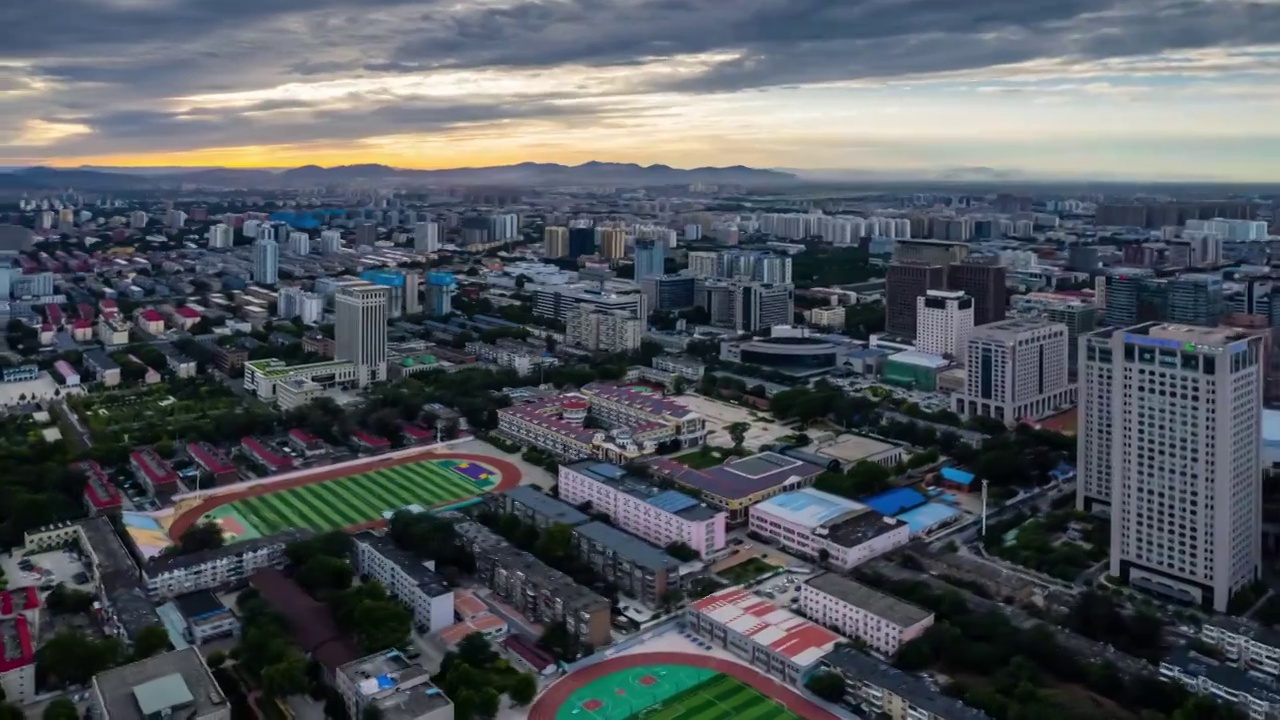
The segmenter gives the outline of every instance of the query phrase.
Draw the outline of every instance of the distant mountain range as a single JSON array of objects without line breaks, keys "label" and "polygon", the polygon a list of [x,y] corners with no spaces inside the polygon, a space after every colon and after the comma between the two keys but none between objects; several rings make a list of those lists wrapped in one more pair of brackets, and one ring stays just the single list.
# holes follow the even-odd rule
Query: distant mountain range
[{"label": "distant mountain range", "polygon": [[88,191],[158,190],[186,185],[210,189],[262,189],[303,188],[331,185],[468,186],[565,186],[588,185],[630,186],[703,184],[764,186],[794,183],[798,178],[791,173],[738,166],[682,169],[661,165],[642,165],[591,161],[577,166],[529,162],[507,166],[427,170],[400,169],[378,164],[352,165],[327,168],[311,165],[285,170],[210,168],[185,171],[175,168],[135,169],[30,167],[0,173],[0,190],[38,191],[71,188]]}]

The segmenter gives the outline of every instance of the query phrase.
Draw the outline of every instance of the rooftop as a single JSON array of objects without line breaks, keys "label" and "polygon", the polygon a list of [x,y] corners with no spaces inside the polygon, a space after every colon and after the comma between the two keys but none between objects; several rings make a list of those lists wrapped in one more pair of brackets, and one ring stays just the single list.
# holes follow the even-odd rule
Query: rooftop
[{"label": "rooftop", "polygon": [[18,613],[36,609],[40,607],[41,603],[39,592],[35,586],[28,586],[0,591],[0,617],[7,617]]},{"label": "rooftop", "polygon": [[820,530],[827,540],[836,545],[847,548],[855,548],[873,539],[896,529],[906,521],[895,518],[888,517],[867,508],[864,512],[837,521]]},{"label": "rooftop", "polygon": [[1205,621],[1205,626],[1212,626],[1233,634],[1243,636],[1271,647],[1280,648],[1280,630],[1243,619],[1224,615],[1222,616],[1214,616]]},{"label": "rooftop", "polygon": [[1202,678],[1235,692],[1244,693],[1254,698],[1272,703],[1280,703],[1280,691],[1274,678],[1220,662],[1182,647],[1173,651],[1161,664],[1178,668],[1184,673]]},{"label": "rooftop", "polygon": [[208,590],[202,590],[178,596],[172,600],[182,614],[188,620],[198,620],[204,617],[220,613],[228,610],[225,604],[214,594]]},{"label": "rooftop", "polygon": [[914,350],[897,352],[889,357],[887,361],[902,363],[922,367],[934,369],[939,369],[950,365],[952,362],[941,356]]},{"label": "rooftop", "polygon": [[1045,329],[1060,324],[1048,320],[1036,318],[1012,318],[975,327],[972,332],[971,338],[988,338],[1002,340],[1010,340],[1015,336],[1022,333]]},{"label": "rooftop", "polygon": [[162,458],[151,447],[144,447],[133,451],[130,456],[132,461],[145,474],[152,485],[160,489],[164,486],[172,485],[178,482],[178,475],[169,463]]},{"label": "rooftop", "polygon": [[832,494],[810,488],[804,488],[799,490],[779,495],[757,504],[755,507],[786,522],[811,529],[830,524],[842,519],[867,512],[867,506]]},{"label": "rooftop", "polygon": [[1197,346],[1224,347],[1233,343],[1257,336],[1258,332],[1245,329],[1222,327],[1205,327],[1173,324],[1169,323],[1148,323],[1123,329],[1127,341],[1130,336],[1145,336],[1149,338],[1169,342],[1176,350],[1181,346]]},{"label": "rooftop", "polygon": [[610,550],[622,559],[659,573],[676,571],[682,563],[653,545],[603,522],[588,523],[575,528],[574,532],[580,536],[595,542]]},{"label": "rooftop", "polygon": [[329,370],[337,370],[350,365],[349,361],[327,361],[307,364],[289,365],[280,359],[265,359],[246,362],[246,367],[250,367],[264,377],[268,379],[276,379],[297,372],[305,371],[319,374]]},{"label": "rooftop", "polygon": [[366,707],[378,707],[379,716],[387,720],[415,720],[450,704],[450,700],[429,681],[429,672],[419,664],[410,661],[398,651],[390,650],[356,660],[341,667],[337,672],[352,682],[361,698],[360,704]]},{"label": "rooftop", "polygon": [[192,647],[162,654],[103,672],[93,678],[93,684],[102,697],[106,716],[112,720],[142,720],[176,709],[173,717],[204,717],[220,712],[229,713],[229,705],[196,648]]},{"label": "rooftop", "polygon": [[659,509],[689,521],[705,521],[713,518],[719,513],[687,494],[672,490],[664,490],[645,479],[628,473],[619,466],[594,460],[584,460],[568,466],[569,469],[649,504]]},{"label": "rooftop", "polygon": [[258,460],[272,470],[286,469],[292,467],[293,463],[292,459],[276,452],[264,445],[255,438],[250,436],[242,438],[241,444],[243,448],[249,452]]},{"label": "rooftop", "polygon": [[426,562],[411,552],[400,548],[390,537],[366,530],[354,535],[355,541],[369,547],[397,566],[400,570],[412,578],[428,597],[438,597],[451,591],[440,575],[427,566]]},{"label": "rooftop", "polygon": [[9,619],[0,620],[0,675],[31,664],[35,662],[35,650],[29,625],[27,619],[20,615]]},{"label": "rooftop", "polygon": [[538,515],[545,517],[551,522],[575,526],[590,522],[590,517],[567,503],[547,495],[531,485],[523,485],[504,492],[504,496],[529,508]]},{"label": "rooftop", "polygon": [[895,516],[904,511],[920,505],[927,501],[924,495],[912,488],[905,487],[893,489],[861,500],[861,502],[873,510],[887,516]]},{"label": "rooftop", "polygon": [[823,593],[835,597],[900,627],[909,627],[932,617],[933,613],[870,587],[833,573],[825,573],[807,580],[806,584]]},{"label": "rooftop", "polygon": [[609,607],[609,601],[591,590],[575,583],[569,576],[544,564],[528,553],[517,549],[500,536],[476,522],[465,520],[456,524],[456,532],[478,550],[477,559],[490,558],[499,566],[511,573],[519,572],[524,574],[526,581],[546,591],[554,592],[567,608],[585,611]]},{"label": "rooftop", "polygon": [[316,534],[308,528],[295,528],[274,534],[235,542],[219,548],[204,550],[186,554],[160,554],[149,559],[144,566],[144,572],[151,576],[173,571],[179,571],[224,557],[247,554],[275,545],[283,545],[312,538]]},{"label": "rooftop", "polygon": [[849,648],[839,648],[827,656],[824,661],[849,678],[891,692],[930,714],[950,720],[991,720],[990,716],[947,695],[921,677],[901,671],[862,652]]},{"label": "rooftop", "polygon": [[588,429],[560,419],[557,414],[563,409],[558,401],[550,400],[539,400],[500,409],[498,413],[509,415],[533,424],[543,429],[561,436],[571,438],[583,444],[589,444],[602,432]]},{"label": "rooftop", "polygon": [[303,652],[310,655],[326,669],[335,670],[358,657],[356,650],[338,628],[328,607],[314,599],[293,581],[274,568],[265,568],[254,573],[250,582],[260,593],[263,599],[276,610],[282,613],[289,622],[295,642]]},{"label": "rooftop", "polygon": [[590,396],[596,396],[617,402],[651,414],[681,420],[697,415],[680,403],[652,394],[638,392],[628,387],[599,382],[592,382],[582,387],[581,391]]},{"label": "rooftop", "polygon": [[782,656],[803,669],[812,665],[830,652],[837,643],[845,640],[841,636],[770,602],[742,588],[730,588],[710,595],[692,604],[694,610]]},{"label": "rooftop", "polygon": [[351,432],[351,437],[361,444],[370,447],[387,447],[391,444],[387,439],[379,436],[356,429]]},{"label": "rooftop", "polygon": [[694,470],[668,458],[658,458],[650,463],[650,467],[664,473],[679,483],[727,500],[741,499],[798,479],[813,477],[823,472],[826,468],[790,458],[775,452],[765,452],[749,457],[731,459],[720,465],[704,470]]}]

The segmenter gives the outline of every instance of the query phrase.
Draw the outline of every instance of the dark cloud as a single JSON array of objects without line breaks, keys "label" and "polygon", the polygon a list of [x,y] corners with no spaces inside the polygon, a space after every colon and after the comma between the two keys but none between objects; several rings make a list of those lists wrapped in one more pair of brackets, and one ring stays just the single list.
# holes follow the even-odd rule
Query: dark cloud
[{"label": "dark cloud", "polygon": [[[166,111],[174,98],[272,88],[287,83],[422,73],[438,69],[545,68],[568,64],[617,65],[714,52],[736,59],[638,91],[718,92],[980,69],[1038,59],[1094,60],[1209,48],[1275,44],[1280,36],[1280,8],[1275,3],[1202,0],[907,0],[513,0],[505,6],[454,0],[111,0],[42,0],[37,13],[21,1],[0,2],[0,154],[30,119],[84,123],[95,132],[69,141],[78,151],[162,149],[362,137],[508,118],[568,116],[553,96],[506,103],[461,100],[428,104],[389,96],[352,96],[353,111],[316,110],[282,100],[248,114],[198,108],[181,116]],[[58,87],[45,94],[24,92],[35,79]],[[589,92],[569,84],[564,94]]]}]

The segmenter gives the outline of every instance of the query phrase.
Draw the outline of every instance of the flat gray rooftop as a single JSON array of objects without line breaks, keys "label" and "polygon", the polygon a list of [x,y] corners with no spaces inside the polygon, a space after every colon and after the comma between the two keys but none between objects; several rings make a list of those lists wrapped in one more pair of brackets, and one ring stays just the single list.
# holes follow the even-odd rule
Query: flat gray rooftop
[{"label": "flat gray rooftop", "polygon": [[870,587],[833,573],[827,573],[810,578],[806,583],[817,590],[849,603],[900,627],[909,627],[929,618],[933,613]]},{"label": "flat gray rooftop", "polygon": [[229,704],[195,648],[188,648],[166,653],[100,673],[91,681],[102,698],[106,716],[110,720],[144,720],[148,715],[168,707],[173,708],[173,717],[203,717],[220,710],[229,712]]}]

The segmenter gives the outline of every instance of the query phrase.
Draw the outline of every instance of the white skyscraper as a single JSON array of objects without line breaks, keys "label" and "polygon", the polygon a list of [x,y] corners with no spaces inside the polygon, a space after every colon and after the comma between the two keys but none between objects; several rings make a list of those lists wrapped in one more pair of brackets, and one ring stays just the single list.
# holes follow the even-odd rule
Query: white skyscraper
[{"label": "white skyscraper", "polygon": [[244,220],[242,228],[245,237],[258,239],[260,229],[264,226],[261,221],[254,219]]},{"label": "white skyscraper", "polygon": [[420,222],[415,225],[414,234],[414,248],[417,253],[429,253],[438,252],[440,245],[440,227],[438,223],[434,222]]},{"label": "white skyscraper", "polygon": [[335,296],[335,359],[351,361],[356,365],[357,381],[360,387],[386,380],[387,362],[388,288],[371,284],[342,287]]},{"label": "white skyscraper", "polygon": [[326,230],[321,232],[320,238],[321,242],[321,254],[328,255],[338,254],[341,250],[342,246],[342,233],[337,230]]},{"label": "white skyscraper", "polygon": [[[261,238],[255,241],[253,248],[254,253],[253,276],[254,282],[260,285],[276,285],[278,280],[279,246],[274,240]],[[270,228],[261,228],[262,233],[270,232]]]},{"label": "white skyscraper", "polygon": [[959,358],[963,362],[969,336],[973,329],[974,315],[973,299],[961,291],[927,290],[926,295],[916,299],[917,310],[916,349],[931,354]]},{"label": "white skyscraper", "polygon": [[967,373],[965,390],[954,398],[954,411],[965,418],[977,416],[996,418],[1010,426],[1023,419],[1038,419],[1070,404],[1072,399],[1068,376],[1068,329],[1064,324],[1035,319],[1010,319],[976,327],[969,336],[965,362]]},{"label": "white skyscraper", "polygon": [[223,249],[232,247],[234,240],[234,231],[232,227],[224,224],[218,224],[209,228],[207,233],[208,249]]},{"label": "white skyscraper", "polygon": [[324,297],[318,294],[305,292],[300,288],[293,287],[280,290],[278,297],[278,316],[286,320],[290,320],[295,317],[299,317],[304,324],[313,325],[319,324],[322,318],[324,306]]},{"label": "white skyscraper", "polygon": [[[1132,584],[1225,612],[1232,594],[1259,577],[1261,552],[1261,415],[1263,335],[1246,330],[1148,323],[1123,329],[1111,329],[1085,337],[1081,344],[1085,369],[1081,391],[1110,406],[1105,412],[1097,402],[1081,408],[1082,429],[1080,447],[1106,460],[1109,470],[1093,483],[1092,493],[1108,483],[1111,502],[1110,573]],[[1110,375],[1090,374],[1091,365],[1109,365]],[[1109,456],[1095,443],[1109,434]],[[1107,435],[1095,431],[1098,425],[1110,425]],[[1077,492],[1092,491],[1083,481]]]},{"label": "white skyscraper", "polygon": [[309,233],[301,232],[292,232],[289,236],[289,242],[290,252],[296,255],[306,255],[310,253],[311,243]]}]

